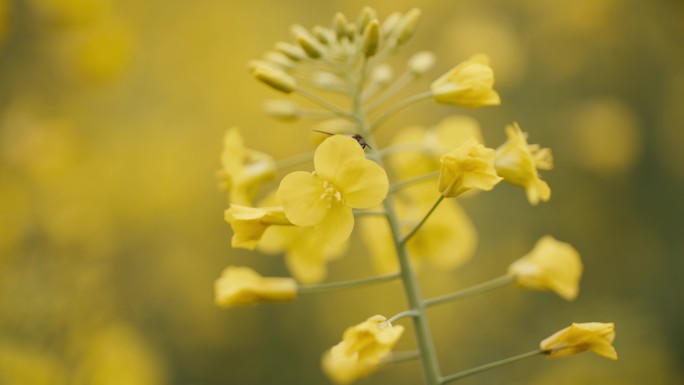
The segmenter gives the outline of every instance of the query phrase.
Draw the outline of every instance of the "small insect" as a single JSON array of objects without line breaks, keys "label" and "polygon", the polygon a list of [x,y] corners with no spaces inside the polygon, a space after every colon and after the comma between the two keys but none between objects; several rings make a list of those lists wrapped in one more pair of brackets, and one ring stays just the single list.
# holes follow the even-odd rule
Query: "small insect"
[{"label": "small insect", "polygon": [[[358,142],[362,149],[371,148],[371,149],[373,148],[369,145],[367,143],[363,137],[362,135],[356,134],[350,135],[352,134],[344,134],[344,136],[350,137]],[[335,134],[323,131],[313,129],[312,131],[324,134],[331,136],[335,135]]]}]

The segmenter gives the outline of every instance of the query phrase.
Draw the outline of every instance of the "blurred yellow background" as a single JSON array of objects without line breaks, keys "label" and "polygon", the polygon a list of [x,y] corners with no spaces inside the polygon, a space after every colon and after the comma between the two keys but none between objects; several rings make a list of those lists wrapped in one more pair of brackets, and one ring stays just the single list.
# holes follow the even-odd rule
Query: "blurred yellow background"
[{"label": "blurred yellow background", "polygon": [[[532,141],[554,149],[556,169],[543,175],[554,191],[550,202],[531,208],[519,190],[504,186],[461,202],[480,233],[475,258],[455,273],[422,268],[425,295],[437,295],[496,277],[545,233],[571,243],[581,252],[586,267],[579,300],[568,304],[550,294],[505,289],[429,311],[444,374],[533,349],[541,339],[572,322],[616,322],[619,359],[615,364],[587,355],[559,361],[531,360],[465,380],[463,384],[684,384],[684,220],[684,50],[684,4],[680,1],[563,0],[477,1],[436,0],[293,2],[257,0],[241,3],[216,0],[147,2],[127,0],[0,0],[0,385],[76,384],[115,385],[327,384],[319,368],[320,354],[338,341],[344,329],[374,314],[392,315],[405,307],[399,283],[301,298],[296,303],[223,310],[213,306],[213,282],[227,264],[250,265],[265,275],[286,275],[282,258],[230,249],[230,227],[222,220],[227,201],[215,186],[223,133],[230,126],[240,126],[248,146],[281,158],[312,148],[307,122],[284,125],[262,114],[262,101],[279,96],[251,78],[245,65],[281,40],[290,40],[289,25],[327,25],[338,10],[354,19],[364,4],[376,8],[381,17],[416,6],[424,10],[415,39],[391,61],[399,70],[414,51],[431,50],[437,54],[437,68],[404,94],[426,90],[431,80],[476,52],[490,55],[503,106],[472,111],[423,103],[399,114],[380,133],[385,140],[406,124],[432,125],[454,113],[477,117],[491,146],[504,141],[504,125],[518,120]],[[347,256],[330,265],[330,280],[368,276],[372,269],[364,248],[355,243]],[[390,368],[361,383],[417,384],[422,380],[417,361]],[[412,334],[407,332],[399,347],[413,348]]]}]

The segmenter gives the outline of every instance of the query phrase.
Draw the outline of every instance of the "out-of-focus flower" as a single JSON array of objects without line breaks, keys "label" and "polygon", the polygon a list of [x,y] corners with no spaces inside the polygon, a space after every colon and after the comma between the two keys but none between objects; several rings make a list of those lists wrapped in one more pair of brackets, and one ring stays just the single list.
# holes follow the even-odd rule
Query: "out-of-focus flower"
[{"label": "out-of-focus flower", "polygon": [[[455,199],[440,204],[423,226],[407,243],[407,248],[416,269],[425,263],[444,269],[452,269],[460,266],[471,258],[474,253],[477,243],[477,232],[471,221]],[[387,221],[384,217],[363,217],[361,221],[363,239],[371,255],[375,269],[380,275],[400,271],[394,244]],[[396,206],[402,228],[406,232],[410,231],[425,214],[433,202],[434,198],[434,187],[427,189],[411,189],[406,191],[415,193],[399,195],[395,201]],[[424,191],[428,191],[430,196],[427,200],[421,196]]]},{"label": "out-of-focus flower", "polygon": [[311,173],[301,171],[290,173],[282,180],[277,193],[278,198],[283,204],[286,216],[294,224],[300,226],[312,226],[332,244],[338,244],[348,240],[354,225],[353,208],[363,209],[373,207],[381,203],[388,193],[388,180],[385,171],[377,164],[365,158],[364,151],[355,139],[336,135],[325,140],[317,149],[314,155],[315,171]]},{"label": "out-of-focus flower", "polygon": [[438,171],[440,167],[439,157],[462,145],[467,139],[472,137],[479,143],[484,143],[478,122],[469,116],[453,115],[443,119],[434,126],[427,129],[420,126],[413,126],[405,128],[398,133],[391,145],[402,149],[396,153],[389,156],[389,163],[402,178],[411,178]]},{"label": "out-of-focus flower", "polygon": [[263,277],[250,268],[246,267],[229,266],[223,270],[220,278],[216,280],[214,285],[215,293],[215,302],[218,306],[226,308],[230,307],[251,305],[260,302],[270,302],[289,301],[295,299],[297,295],[297,284],[295,280],[291,278],[271,277]]},{"label": "out-of-focus flower", "polygon": [[218,171],[219,185],[222,190],[229,192],[229,202],[244,205],[251,205],[254,197],[260,185],[274,177],[276,168],[275,163],[269,155],[249,149],[244,147],[243,140],[238,128],[234,127],[227,131],[224,137],[224,147],[221,157],[222,169]]},{"label": "out-of-focus flower", "polygon": [[225,211],[225,220],[230,224],[234,234],[231,241],[232,247],[253,250],[268,227],[272,225],[292,225],[286,218],[282,207],[268,207],[256,208],[233,204],[231,204],[229,209]]},{"label": "out-of-focus flower", "polygon": [[423,51],[415,54],[410,58],[407,67],[412,74],[416,76],[420,76],[424,74],[428,71],[433,67],[436,60],[436,55],[429,51]]},{"label": "out-of-focus flower", "polygon": [[495,151],[480,144],[474,139],[470,138],[459,147],[447,154],[443,155],[440,159],[441,165],[438,188],[440,193],[445,197],[455,197],[473,188],[488,191],[492,189],[502,178],[497,175],[494,167]]},{"label": "out-of-focus flower", "polygon": [[496,150],[495,166],[497,174],[503,178],[505,182],[524,188],[529,202],[533,205],[538,204],[539,200],[547,202],[550,198],[551,191],[547,183],[539,178],[538,169],[548,170],[553,168],[553,161],[550,148],[542,148],[538,145],[528,145],[527,140],[527,133],[522,132],[518,124],[514,123],[506,127],[507,141]]},{"label": "out-of-focus flower", "polygon": [[344,332],[342,341],[325,353],[322,360],[322,366],[325,373],[337,384],[348,384],[371,373],[380,366],[382,359],[386,357],[402,335],[404,330],[402,326],[394,326],[382,315],[376,315],[363,322],[349,328]]},{"label": "out-of-focus flower", "polygon": [[550,358],[555,358],[569,356],[590,350],[603,357],[613,360],[618,360],[617,352],[611,344],[615,338],[614,323],[607,323],[592,322],[588,323],[574,323],[570,326],[557,332],[540,342],[540,347],[545,354]]},{"label": "out-of-focus flower", "polygon": [[271,254],[284,253],[287,268],[297,281],[306,284],[314,284],[323,281],[327,275],[327,264],[331,261],[343,256],[349,244],[345,243],[337,245],[332,245],[326,242],[326,238],[317,232],[313,227],[276,226],[268,228],[257,247],[260,252]]},{"label": "out-of-focus flower", "polygon": [[541,238],[536,244],[532,251],[509,266],[508,274],[514,277],[518,285],[526,288],[538,290],[551,290],[567,300],[573,300],[577,297],[579,289],[579,282],[583,268],[579,253],[570,244],[559,241],[548,235]]},{"label": "out-of-focus flower", "polygon": [[467,61],[461,63],[445,74],[436,80],[431,85],[431,90],[434,98],[437,102],[442,103],[460,105],[469,108],[473,108],[490,105],[500,105],[500,98],[497,92],[493,90],[494,78],[493,71],[489,65],[489,60],[487,56],[482,54],[471,56]]}]

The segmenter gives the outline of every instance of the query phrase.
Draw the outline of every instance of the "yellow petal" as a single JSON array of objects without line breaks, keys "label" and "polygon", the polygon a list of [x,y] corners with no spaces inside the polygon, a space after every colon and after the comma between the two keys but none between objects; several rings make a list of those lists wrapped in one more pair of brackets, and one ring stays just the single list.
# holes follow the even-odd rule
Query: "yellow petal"
[{"label": "yellow petal", "polygon": [[356,140],[347,136],[335,135],[330,137],[321,143],[315,152],[314,157],[314,164],[316,172],[321,178],[330,182],[337,186],[338,175],[345,165],[345,164],[353,159],[365,159],[364,151]]},{"label": "yellow petal", "polygon": [[384,169],[374,162],[364,159],[355,159],[347,161],[339,174],[339,178],[336,184],[341,191],[346,204],[354,208],[369,208],[377,205],[381,203],[387,195],[389,183]]},{"label": "yellow petal", "polygon": [[350,207],[337,204],[332,204],[324,216],[316,226],[316,231],[324,237],[327,241],[329,243],[334,245],[342,243],[348,239],[354,226],[354,216]]},{"label": "yellow petal", "polygon": [[324,194],[323,181],[314,174],[300,171],[289,174],[283,178],[278,189],[277,194],[278,199],[282,202],[287,218],[294,224],[300,226],[310,226],[319,222],[327,212],[327,207],[328,201],[320,198]]}]

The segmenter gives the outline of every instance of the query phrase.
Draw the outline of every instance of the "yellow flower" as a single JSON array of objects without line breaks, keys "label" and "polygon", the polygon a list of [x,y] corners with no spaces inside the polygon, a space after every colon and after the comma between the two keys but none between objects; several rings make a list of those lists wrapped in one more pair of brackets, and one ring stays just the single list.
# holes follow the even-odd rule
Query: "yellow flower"
[{"label": "yellow flower", "polygon": [[553,291],[567,300],[574,300],[577,296],[579,289],[579,281],[581,277],[583,266],[578,252],[569,244],[558,241],[550,236],[543,236],[536,244],[533,250],[509,266],[508,274],[514,277],[519,285],[531,289]]},{"label": "yellow flower", "polygon": [[235,248],[242,248],[250,250],[254,250],[257,244],[268,227],[272,225],[292,225],[286,218],[282,207],[272,207],[254,208],[235,204],[231,204],[229,209],[225,211],[225,220],[230,224],[234,234],[231,241],[231,246]]},{"label": "yellow flower", "polygon": [[297,281],[306,284],[314,284],[323,281],[327,275],[327,263],[343,256],[347,249],[348,244],[331,245],[327,243],[325,237],[316,232],[313,227],[275,226],[267,230],[258,246],[258,250],[267,254],[273,254],[284,253],[286,266]]},{"label": "yellow flower", "polygon": [[445,197],[454,197],[474,188],[486,191],[491,190],[502,178],[497,175],[494,168],[495,150],[484,147],[471,137],[459,147],[447,154],[443,155],[440,159],[441,165],[438,188],[441,194]]},{"label": "yellow flower", "polygon": [[355,380],[366,376],[378,368],[383,360],[390,352],[404,331],[403,326],[393,326],[382,315],[376,315],[363,322],[349,328],[344,332],[343,340],[324,354],[322,361],[323,370],[336,384],[349,384]]},{"label": "yellow flower", "polygon": [[497,92],[492,89],[494,82],[493,70],[489,66],[489,58],[485,55],[479,54],[471,57],[466,61],[458,65],[432,83],[431,88],[432,94],[436,101],[441,103],[461,105],[468,108],[475,108],[481,106],[500,104],[500,98]]},{"label": "yellow flower", "polygon": [[574,323],[570,326],[557,332],[540,342],[540,347],[545,354],[551,358],[555,358],[569,356],[590,350],[603,357],[613,360],[618,360],[617,353],[612,343],[615,338],[614,323],[607,323],[592,322],[590,323]]},{"label": "yellow flower", "polygon": [[297,295],[297,285],[295,279],[289,278],[263,277],[250,268],[246,267],[229,266],[223,270],[220,278],[216,280],[214,285],[215,293],[215,303],[219,306],[224,308],[249,305],[266,301],[287,301],[295,299]]},{"label": "yellow flower", "polygon": [[542,148],[538,145],[528,145],[527,140],[527,133],[522,132],[518,124],[514,123],[506,127],[507,141],[496,150],[495,167],[498,175],[504,178],[505,182],[524,188],[530,203],[535,205],[541,200],[546,202],[550,199],[551,191],[547,183],[540,179],[537,169],[543,169],[548,170],[553,168],[553,162],[550,149]]},{"label": "yellow flower", "polygon": [[275,164],[272,158],[266,154],[245,148],[238,128],[234,127],[227,131],[224,137],[224,147],[221,157],[222,168],[217,174],[219,181],[220,188],[229,193],[229,202],[242,205],[251,205],[259,187],[263,183],[271,179],[275,176]]},{"label": "yellow flower", "polygon": [[479,143],[483,143],[479,125],[477,121],[471,117],[454,115],[443,119],[434,126],[427,129],[420,126],[411,126],[400,131],[393,140],[392,146],[401,149],[401,151],[388,157],[388,161],[401,178],[412,178],[438,171],[440,166],[439,160],[440,156],[461,145],[471,136]]},{"label": "yellow flower", "polygon": [[355,139],[343,136],[335,135],[325,140],[317,149],[314,155],[315,171],[311,173],[300,171],[291,173],[283,178],[277,192],[278,199],[283,203],[286,216],[294,224],[300,226],[312,226],[332,244],[338,244],[348,240],[354,225],[353,208],[365,209],[378,205],[384,200],[388,191],[388,180],[385,171],[377,164],[365,158],[364,151]]}]

